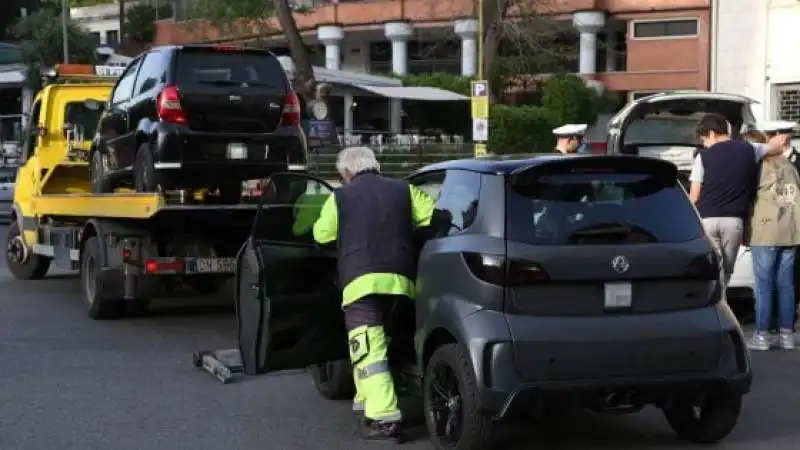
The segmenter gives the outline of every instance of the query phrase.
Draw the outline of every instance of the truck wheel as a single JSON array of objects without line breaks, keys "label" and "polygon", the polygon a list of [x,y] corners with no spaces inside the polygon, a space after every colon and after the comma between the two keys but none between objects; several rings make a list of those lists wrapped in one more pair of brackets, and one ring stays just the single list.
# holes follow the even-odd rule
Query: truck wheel
[{"label": "truck wheel", "polygon": [[113,192],[113,186],[107,176],[109,169],[108,160],[108,156],[98,151],[92,152],[90,172],[91,173],[92,191],[94,193],[109,193]]},{"label": "truck wheel", "polygon": [[80,272],[85,304],[87,308],[87,313],[90,318],[97,320],[119,318],[123,312],[123,304],[121,300],[117,299],[110,299],[105,296],[105,290],[100,276],[100,260],[99,256],[100,252],[99,241],[96,236],[92,236],[85,242],[81,252],[81,257]]},{"label": "truck wheel", "polygon": [[51,262],[51,258],[39,255],[33,254],[32,250],[24,243],[20,228],[19,222],[15,220],[10,224],[6,238],[6,254],[7,266],[9,270],[16,279],[27,280],[38,279],[44,277],[49,269]]},{"label": "truck wheel", "polygon": [[736,426],[741,410],[742,396],[733,392],[721,395],[708,397],[700,406],[696,406],[689,402],[677,402],[664,408],[663,411],[667,420],[672,428],[681,439],[697,443],[715,443],[725,438]]},{"label": "truck wheel", "polygon": [[159,175],[154,166],[154,159],[152,151],[148,143],[144,143],[139,146],[137,151],[133,168],[134,183],[136,191],[149,193],[158,192],[160,186],[159,179]]},{"label": "truck wheel", "polygon": [[432,443],[437,450],[484,450],[492,447],[494,436],[494,422],[489,415],[480,410],[477,383],[470,359],[464,350],[457,344],[448,344],[442,346],[435,351],[426,367],[423,382],[423,404],[427,429]]},{"label": "truck wheel", "polygon": [[320,395],[329,400],[351,400],[355,394],[355,390],[352,366],[349,360],[343,359],[344,360],[332,361],[315,365],[309,367],[309,372]]}]

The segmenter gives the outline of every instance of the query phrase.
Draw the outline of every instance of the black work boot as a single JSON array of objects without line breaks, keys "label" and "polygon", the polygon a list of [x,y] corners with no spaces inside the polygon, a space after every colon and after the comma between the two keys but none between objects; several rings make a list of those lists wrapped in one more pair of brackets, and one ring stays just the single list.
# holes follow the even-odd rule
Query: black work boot
[{"label": "black work boot", "polygon": [[406,438],[400,422],[381,422],[365,418],[362,424],[361,431],[361,438],[368,441],[375,442],[384,442],[400,444],[405,442]]}]

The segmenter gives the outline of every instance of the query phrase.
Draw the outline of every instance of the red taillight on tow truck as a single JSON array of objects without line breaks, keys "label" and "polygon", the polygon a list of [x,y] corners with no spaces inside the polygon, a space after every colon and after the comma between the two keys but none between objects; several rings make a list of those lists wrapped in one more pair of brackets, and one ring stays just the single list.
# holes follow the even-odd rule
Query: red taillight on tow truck
[{"label": "red taillight on tow truck", "polygon": [[283,109],[281,123],[282,126],[295,126],[300,124],[301,120],[301,111],[299,99],[296,93],[291,90],[286,99],[285,105]]},{"label": "red taillight on tow truck", "polygon": [[147,259],[144,265],[145,273],[152,275],[159,275],[180,274],[185,272],[185,262],[183,259],[175,258],[154,258],[152,259]]},{"label": "red taillight on tow truck", "polygon": [[167,85],[157,97],[156,104],[158,117],[165,122],[182,125],[186,125],[188,121],[180,103],[180,93],[177,87],[173,85]]}]

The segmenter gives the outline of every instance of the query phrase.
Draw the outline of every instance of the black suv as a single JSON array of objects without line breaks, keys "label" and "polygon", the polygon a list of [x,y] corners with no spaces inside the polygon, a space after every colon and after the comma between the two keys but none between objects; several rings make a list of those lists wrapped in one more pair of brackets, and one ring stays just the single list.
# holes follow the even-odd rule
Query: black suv
[{"label": "black suv", "polygon": [[142,54],[130,63],[115,85],[98,127],[91,153],[92,188],[95,193],[112,192],[115,187],[126,185],[134,187],[139,192],[159,192],[173,189],[204,188],[219,192],[222,198],[231,201],[239,200],[242,180],[262,178],[269,173],[305,164],[307,159],[306,139],[301,127],[300,100],[291,88],[280,62],[270,51],[225,46],[186,45],[155,47]]}]

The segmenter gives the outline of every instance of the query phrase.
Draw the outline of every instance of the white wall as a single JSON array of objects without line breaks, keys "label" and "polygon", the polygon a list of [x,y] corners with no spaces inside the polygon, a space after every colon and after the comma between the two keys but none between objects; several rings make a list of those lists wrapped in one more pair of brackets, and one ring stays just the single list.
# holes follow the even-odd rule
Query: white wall
[{"label": "white wall", "polygon": [[713,39],[715,64],[712,68],[712,90],[742,94],[758,100],[761,104],[754,107],[757,120],[775,119],[777,114],[774,98],[774,85],[784,83],[800,83],[800,59],[797,55],[800,42],[800,2],[792,0],[716,0],[715,26]]}]

